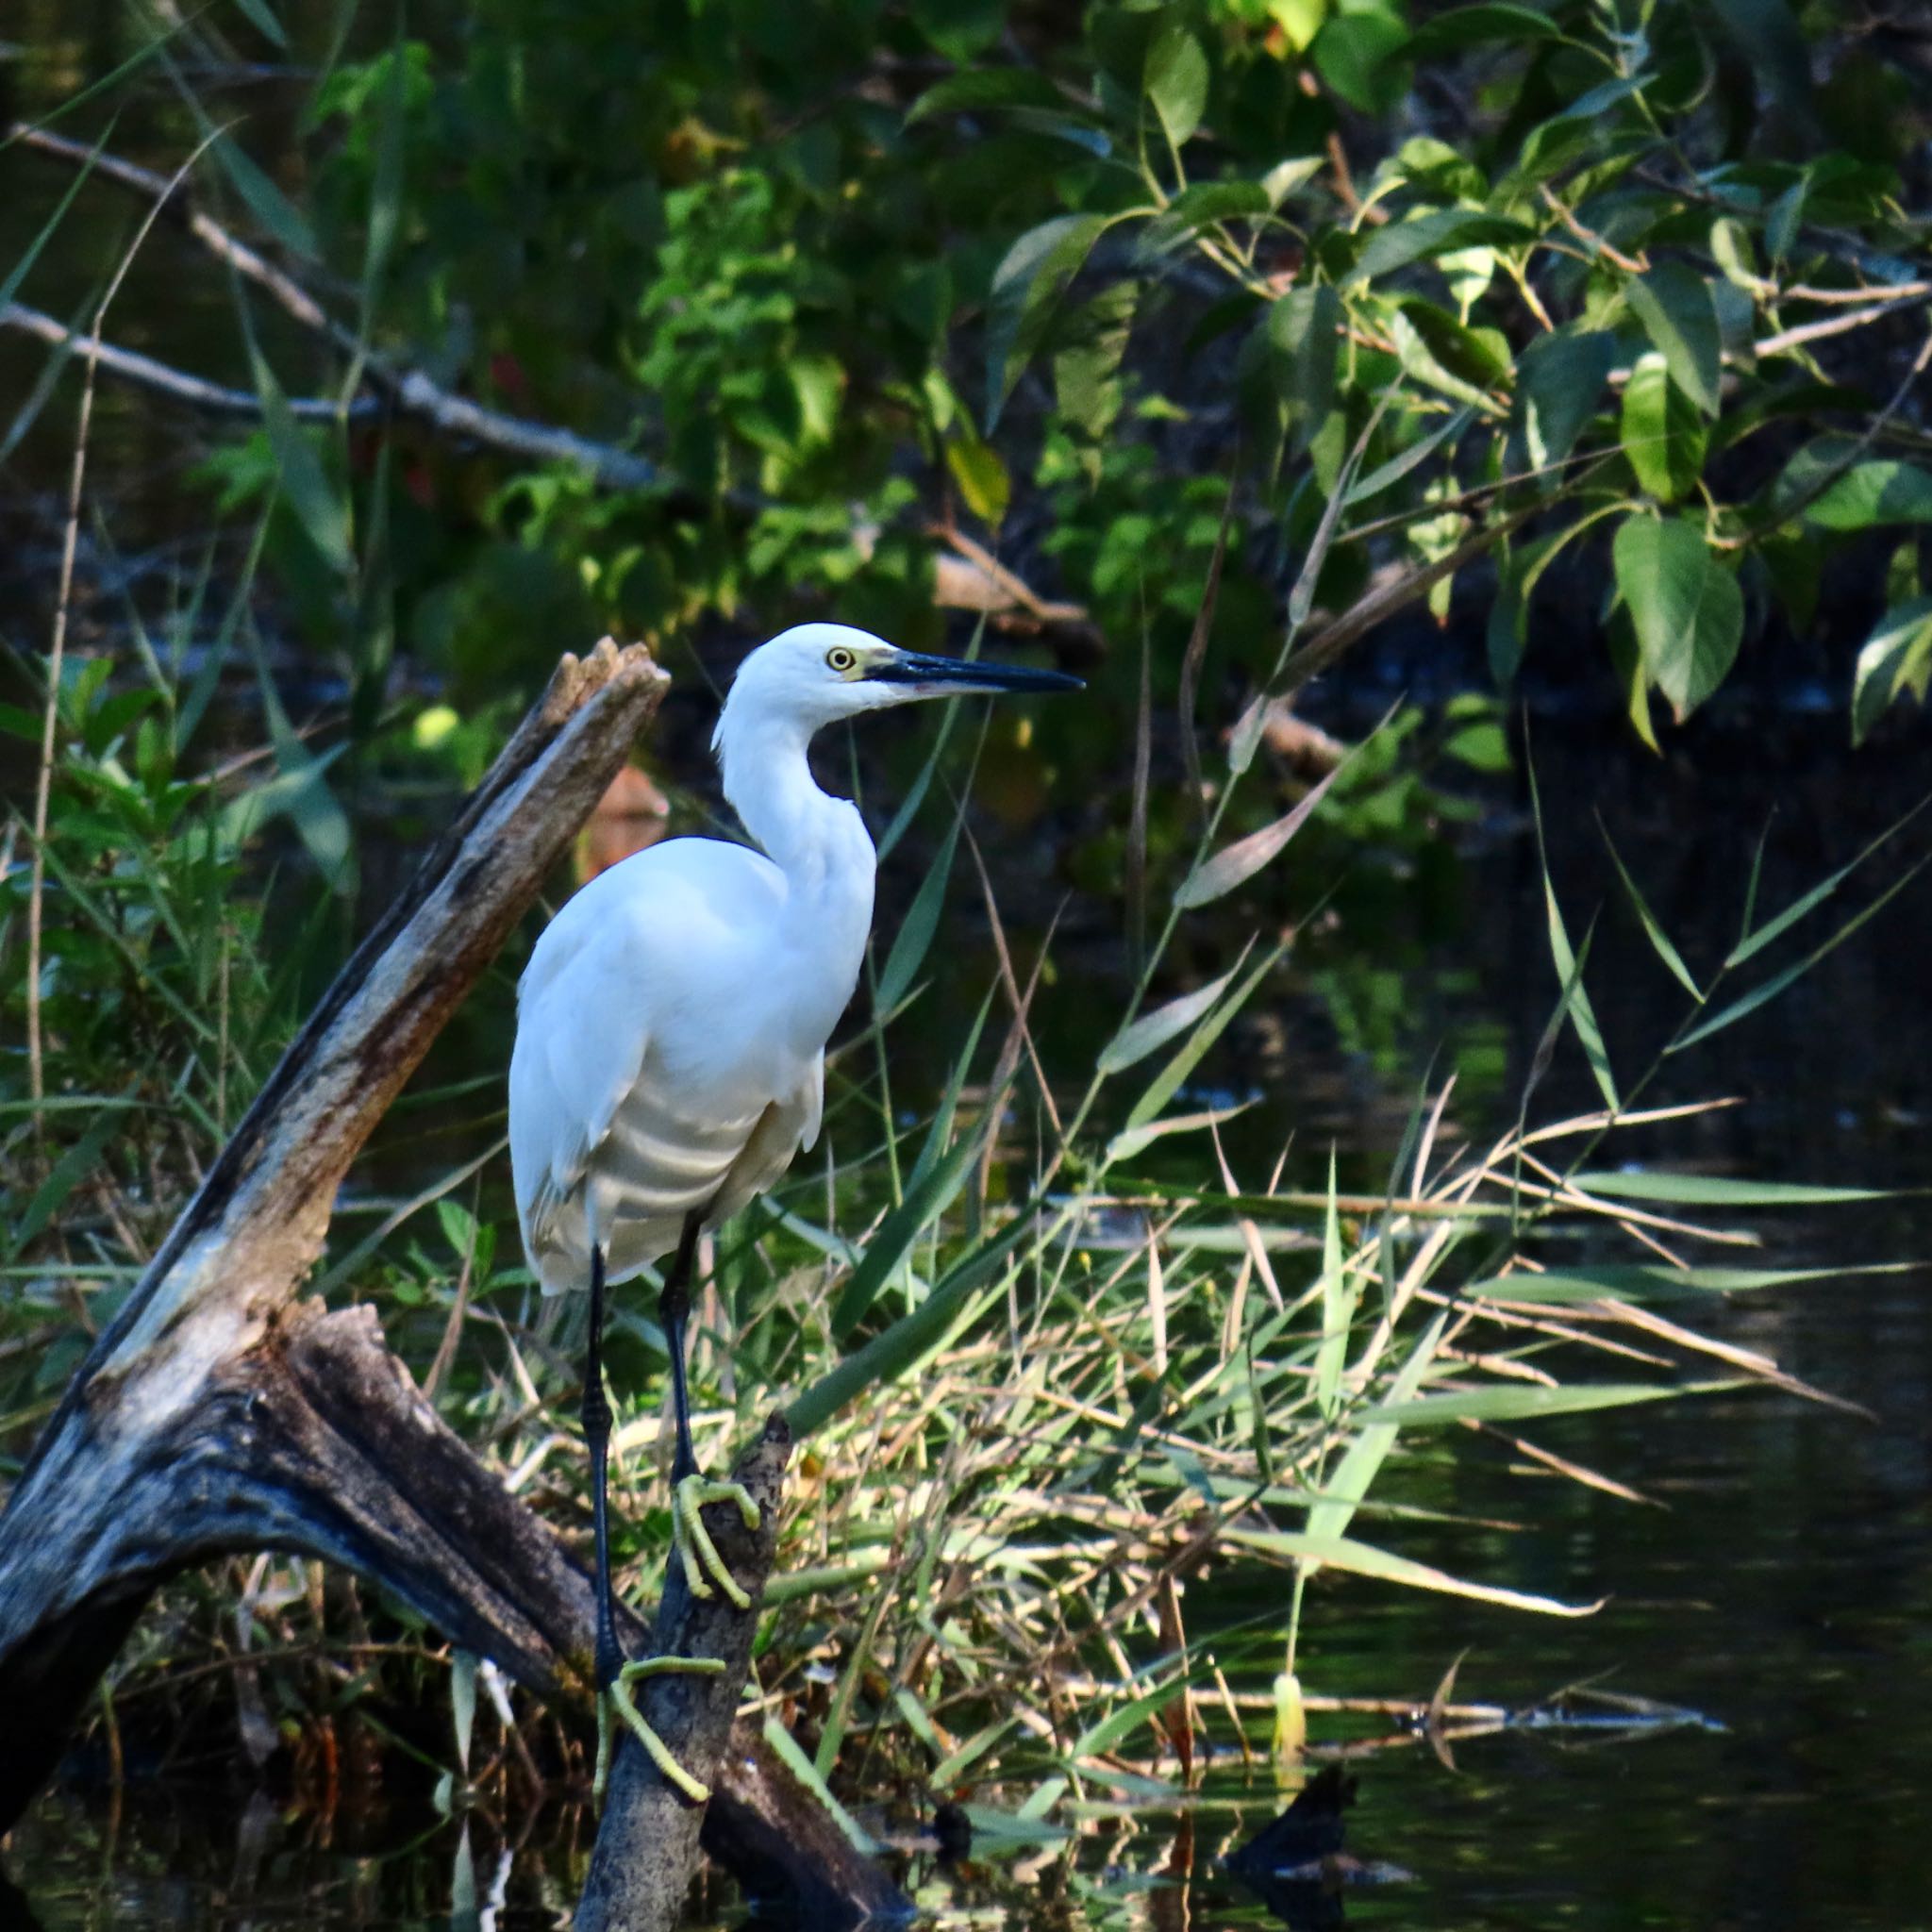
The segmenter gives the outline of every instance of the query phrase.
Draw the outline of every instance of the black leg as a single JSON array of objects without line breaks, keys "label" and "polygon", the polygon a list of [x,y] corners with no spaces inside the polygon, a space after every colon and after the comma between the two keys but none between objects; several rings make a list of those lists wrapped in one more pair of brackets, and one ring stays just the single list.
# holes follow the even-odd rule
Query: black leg
[{"label": "black leg", "polygon": [[592,1245],[591,1257],[591,1302],[586,1372],[580,1416],[591,1464],[596,1576],[597,1620],[594,1669],[600,1693],[615,1683],[624,1657],[617,1636],[608,1544],[608,1453],[612,1416],[604,1387],[601,1350],[604,1324],[605,1270],[602,1249]]},{"label": "black leg", "polygon": [[674,1487],[698,1471],[691,1441],[685,1357],[687,1324],[690,1306],[690,1284],[697,1241],[704,1220],[702,1209],[687,1215],[676,1253],[663,1278],[658,1308],[670,1356],[676,1439],[671,1479]]}]

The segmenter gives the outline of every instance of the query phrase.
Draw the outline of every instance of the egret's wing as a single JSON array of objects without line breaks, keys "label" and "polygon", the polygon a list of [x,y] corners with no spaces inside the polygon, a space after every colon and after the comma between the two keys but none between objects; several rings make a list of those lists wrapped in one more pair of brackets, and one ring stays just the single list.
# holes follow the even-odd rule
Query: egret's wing
[{"label": "egret's wing", "polygon": [[582,1181],[591,1155],[605,1139],[620,1105],[638,1079],[649,1042],[647,1008],[626,953],[623,922],[570,916],[569,907],[543,933],[520,987],[518,1026],[509,1079],[510,1141],[516,1197],[527,1247],[544,1247],[550,1224]]},{"label": "egret's wing", "polygon": [[815,1145],[822,1128],[824,1103],[824,1054],[822,1047],[813,1059],[811,1071],[800,1095],[804,1109],[798,1142],[799,1151],[809,1152]]}]

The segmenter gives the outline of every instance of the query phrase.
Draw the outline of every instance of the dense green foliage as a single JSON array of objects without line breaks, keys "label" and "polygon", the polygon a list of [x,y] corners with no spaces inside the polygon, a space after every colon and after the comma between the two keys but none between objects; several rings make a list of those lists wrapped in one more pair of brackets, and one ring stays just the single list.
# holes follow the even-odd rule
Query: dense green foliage
[{"label": "dense green foliage", "polygon": [[[476,691],[520,637],[534,670],[561,631],[671,635],[712,610],[777,619],[817,605],[913,640],[932,629],[924,521],[951,505],[1096,615],[1131,690],[1130,642],[1146,629],[1169,693],[1199,605],[1232,469],[1240,530],[1224,573],[1208,691],[1265,677],[1288,586],[1337,492],[1341,519],[1314,602],[1338,614],[1391,570],[1446,617],[1457,565],[1486,569],[1490,670],[1506,689],[1527,651],[1597,650],[1587,626],[1548,625],[1536,587],[1565,555],[1611,586],[1605,637],[1636,728],[1651,736],[1653,695],[1683,718],[1723,683],[1747,636],[1778,620],[1806,634],[1833,554],[1932,516],[1932,482],[1900,381],[1918,348],[1922,232],[1898,175],[1924,103],[1825,8],[1603,4],[1447,8],[1216,3],[1059,16],[991,8],[479,6],[457,31],[335,68],[311,96],[308,208],[298,216],[252,175],[257,214],[360,283],[373,333],[512,410],[589,429],[646,454],[659,481],[613,492],[555,469],[477,493],[446,452],[410,447],[343,499],[355,449],[341,445],[328,496],[291,505],[314,548],[304,579],[355,578],[354,526],[382,535],[411,648]],[[1857,729],[1932,664],[1911,540],[1892,565],[1893,606],[1858,667]]]},{"label": "dense green foliage", "polygon": [[[46,839],[25,809],[4,894],[7,1023],[34,1051],[0,1077],[13,1174],[0,1320],[0,1426],[16,1450],[208,1160],[353,919],[372,825],[404,846],[486,762],[557,656],[608,628],[650,640],[677,670],[808,613],[936,642],[965,536],[1032,587],[994,615],[1091,673],[1091,701],[936,734],[891,800],[930,820],[916,894],[879,943],[834,1069],[829,1162],[721,1233],[696,1372],[708,1457],[777,1397],[814,1436],[760,1669],[835,1773],[847,1741],[888,1740],[944,1787],[997,1765],[1077,1780],[1209,1666],[1177,1595],[1203,1561],[1274,1563],[1301,1588],[1325,1569],[1550,1610],[1550,1601],[1406,1560],[1384,1466],[1453,1518],[1442,1424],[1526,1426],[1574,1408],[1654,1400],[1764,1365],[1659,1312],[1792,1277],[1686,1263],[1751,1241],[1750,1214],[1817,1195],[1618,1172],[1603,1155],[1668,1057],[1750,1017],[1874,909],[1809,944],[1852,869],[1778,909],[1743,882],[1736,944],[1693,974],[1625,874],[1629,910],[1689,1004],[1641,1073],[1600,1025],[1586,985],[1591,936],[1547,894],[1546,1027],[1521,1088],[1409,1089],[1398,1141],[1298,1190],[1223,1129],[1243,1098],[1211,1080],[1350,856],[1441,858],[1442,773],[1507,769],[1499,700],[1519,679],[1614,680],[1617,706],[1653,744],[1724,686],[1750,640],[1808,634],[1823,585],[1884,580],[1864,654],[1835,667],[1860,736],[1932,675],[1932,625],[1913,534],[1932,514],[1914,394],[1924,294],[1907,166],[1924,106],[1834,6],[1227,0],[1139,8],[485,0],[456,12],[237,3],[136,32],[101,92],[50,91],[43,116],[114,149],[127,113],[224,220],[275,258],[216,276],[243,426],[206,431],[193,475],[217,540],[63,659],[5,724],[45,760]],[[400,1197],[371,1183],[343,1200],[321,1292],[368,1294],[447,1414],[574,1531],[583,1506],[564,1347],[477,1175],[498,1174],[502,1026],[416,1103],[463,1138],[413,1143]],[[1115,922],[1124,1011],[1008,966],[912,1093],[895,1058],[945,979],[974,782],[1011,823],[1075,799],[1060,865]],[[1288,699],[1407,611],[1457,694],[1299,765],[1278,735]],[[289,125],[226,111],[209,78],[239,50],[294,64]],[[661,1337],[628,1312],[612,1344],[631,1448],[653,1442]],[[1645,1379],[1605,1381],[1604,1350],[1557,1320],[1572,1303],[1646,1336]],[[1403,1004],[1388,961],[1330,993],[1351,1047]],[[1017,1668],[1084,1673],[1084,1690],[1017,1736],[1006,1709]],[[229,1626],[236,1579],[217,1579],[129,1668]],[[37,258],[91,205],[51,187],[6,292],[33,298]],[[73,448],[58,381],[28,395],[13,433]],[[649,1585],[665,1524],[625,1508],[627,1583]],[[1539,1088],[1560,1050],[1597,1098],[1555,1121]],[[1282,1620],[1219,1654],[1279,1661]],[[295,1681],[276,1688],[291,1735],[313,1714]],[[244,713],[245,751],[220,742],[221,708]],[[1293,910],[1272,891],[1295,839]],[[87,260],[88,305],[120,258]],[[301,321],[284,274],[327,311]]]}]

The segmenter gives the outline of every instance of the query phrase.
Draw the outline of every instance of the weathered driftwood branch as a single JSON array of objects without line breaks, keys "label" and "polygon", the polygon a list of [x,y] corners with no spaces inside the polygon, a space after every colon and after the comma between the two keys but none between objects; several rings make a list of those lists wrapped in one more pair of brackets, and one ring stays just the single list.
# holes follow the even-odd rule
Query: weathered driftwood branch
[{"label": "weathered driftwood branch", "polygon": [[[693,1598],[680,1564],[668,1565],[651,1651],[656,1656],[716,1660],[725,1668],[714,1677],[678,1674],[648,1677],[637,1689],[641,1711],[684,1769],[707,1786],[718,1780],[749,1664],[759,1603],[773,1563],[790,1437],[781,1412],[774,1412],[760,1440],[741,1458],[733,1473],[761,1508],[758,1529],[747,1531],[735,1507],[718,1503],[704,1515],[722,1559],[751,1598],[751,1607],[740,1612],[720,1595]],[[589,1874],[573,1923],[576,1932],[666,1932],[680,1922],[697,1858],[704,1807],[694,1805],[664,1777],[633,1736],[625,1730],[612,1771]]]},{"label": "weathered driftwood branch", "polygon": [[[641,647],[621,652],[607,641],[586,662],[567,657],[551,687],[408,887],[352,958],[283,1058],[113,1322],[100,1335],[39,1441],[0,1520],[0,1708],[15,1717],[14,1749],[0,1757],[0,1824],[12,1817],[53,1765],[73,1718],[155,1585],[216,1551],[271,1546],[333,1557],[382,1574],[394,1558],[399,1588],[453,1635],[489,1652],[527,1682],[557,1682],[568,1564],[533,1516],[524,1536],[506,1544],[502,1488],[435,1419],[361,1317],[291,1307],[322,1247],[335,1193],[353,1158],[433,1039],[529,904],[658,704],[668,681]],[[589,1594],[578,1579],[575,1624],[588,1629]],[[548,1594],[548,1624],[524,1600]]]},{"label": "weathered driftwood branch", "polygon": [[[446,1020],[530,902],[656,708],[668,681],[642,650],[606,642],[583,662],[567,657],[550,689],[401,896],[352,958],[275,1072],[118,1315],[98,1339],[40,1440],[0,1518],[0,1709],[8,1719],[8,1749],[0,1755],[0,1831],[14,1820],[58,1760],[70,1727],[153,1591],[186,1567],[215,1556],[270,1548],[314,1556],[378,1579],[456,1641],[493,1658],[526,1687],[588,1702],[594,1616],[591,1585],[545,1524],[441,1420],[383,1341],[373,1310],[298,1302],[347,1166]],[[843,1922],[904,1907],[893,1888],[830,1829],[815,1802],[788,1783],[758,1740],[739,1736],[719,1763],[708,1823],[724,1855],[769,1818],[778,1791],[787,1883],[798,1894],[844,1901]],[[718,1760],[744,1667],[739,1653],[730,1695],[693,1713],[695,1743],[675,1706],[653,1711],[680,1754]],[[770,1546],[748,1554],[717,1531],[740,1572],[769,1569]],[[651,1641],[637,1618],[622,1613],[626,1648],[641,1655]],[[687,1884],[698,1824],[685,1820],[679,1845]],[[766,1445],[774,1507],[785,1459]],[[723,1634],[748,1653],[752,1619]]]}]

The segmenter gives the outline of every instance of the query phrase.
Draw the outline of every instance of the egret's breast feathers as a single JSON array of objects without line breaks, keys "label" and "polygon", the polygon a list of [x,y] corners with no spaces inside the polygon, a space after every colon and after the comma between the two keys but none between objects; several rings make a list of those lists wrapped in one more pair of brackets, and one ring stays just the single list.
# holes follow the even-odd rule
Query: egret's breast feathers
[{"label": "egret's breast feathers", "polygon": [[520,985],[518,1032],[510,1068],[511,1160],[525,1249],[547,1291],[586,1285],[592,1235],[605,1246],[608,1278],[621,1281],[672,1249],[691,1210],[730,1214],[782,1174],[803,1140],[815,1137],[822,1105],[822,1038],[801,1041],[801,1001],[822,1008],[829,995],[810,973],[787,973],[783,875],[747,849],[696,840],[672,841],[614,868],[579,892],[544,932]]}]

